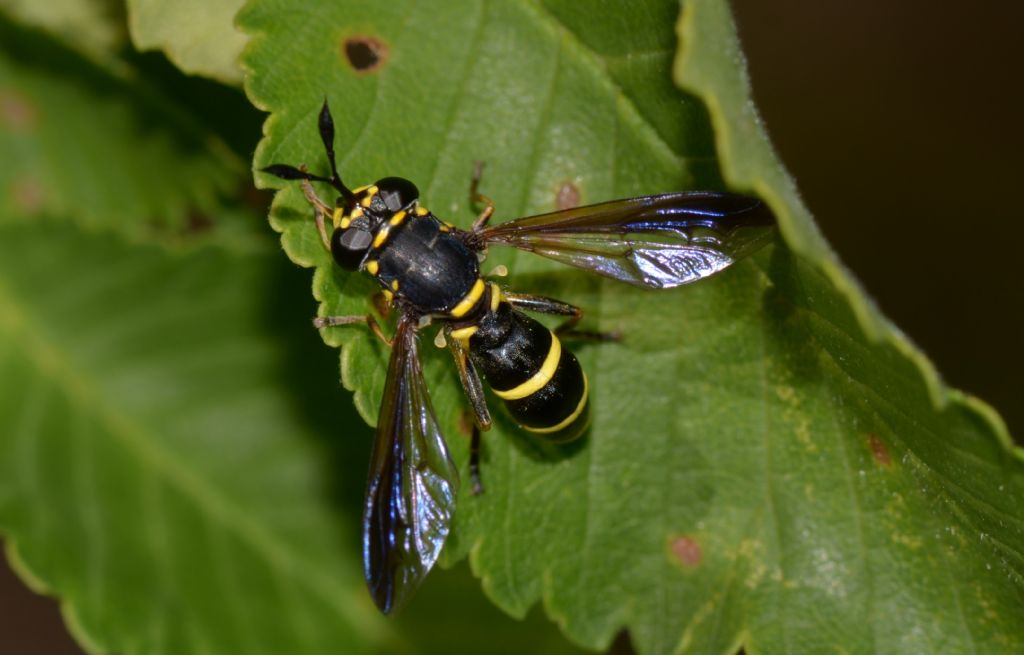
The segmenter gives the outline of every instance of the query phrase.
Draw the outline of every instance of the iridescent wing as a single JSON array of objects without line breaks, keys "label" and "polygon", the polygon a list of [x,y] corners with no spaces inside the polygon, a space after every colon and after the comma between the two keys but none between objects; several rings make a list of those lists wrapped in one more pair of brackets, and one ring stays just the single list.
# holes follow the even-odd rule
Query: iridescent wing
[{"label": "iridescent wing", "polygon": [[734,194],[711,192],[682,192],[614,201],[518,219],[483,229],[475,238],[487,244],[508,245],[628,283],[649,288],[670,288],[705,278],[729,266],[769,241],[774,230],[775,218],[760,200]]},{"label": "iridescent wing", "polygon": [[364,571],[370,592],[381,611],[387,613],[401,606],[412,594],[435,563],[448,534],[458,485],[457,471],[449,455],[429,398],[417,352],[416,318],[403,314],[397,326],[378,423],[367,489],[363,523]]}]

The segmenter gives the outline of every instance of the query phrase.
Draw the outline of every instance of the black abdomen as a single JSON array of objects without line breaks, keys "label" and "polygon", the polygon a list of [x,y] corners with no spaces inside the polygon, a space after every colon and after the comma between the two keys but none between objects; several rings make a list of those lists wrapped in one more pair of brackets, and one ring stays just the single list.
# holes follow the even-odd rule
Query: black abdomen
[{"label": "black abdomen", "polygon": [[587,423],[587,380],[576,357],[567,349],[563,348],[557,336],[537,321],[514,309],[507,302],[501,302],[496,310],[488,312],[479,322],[478,329],[469,340],[470,356],[496,394],[503,399],[511,415],[524,429],[545,434],[553,439],[561,441],[579,437]]}]

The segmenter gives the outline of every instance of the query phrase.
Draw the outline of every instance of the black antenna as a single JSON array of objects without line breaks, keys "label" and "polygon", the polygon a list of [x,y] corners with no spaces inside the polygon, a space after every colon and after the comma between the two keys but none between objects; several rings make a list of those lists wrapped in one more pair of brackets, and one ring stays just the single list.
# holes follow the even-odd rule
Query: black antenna
[{"label": "black antenna", "polygon": [[323,105],[319,115],[319,130],[321,138],[328,156],[332,174],[330,180],[333,187],[339,191],[346,200],[350,201],[354,199],[354,194],[343,183],[337,169],[335,157],[334,145],[335,127],[326,96]]},{"label": "black antenna", "polygon": [[335,131],[333,121],[326,98],[319,115],[318,125],[321,138],[328,156],[332,173],[330,177],[324,177],[312,174],[302,168],[298,168],[285,164],[274,164],[261,169],[262,172],[268,173],[285,180],[307,180],[327,183],[340,192],[347,201],[353,201],[355,197],[352,191],[344,185],[337,170],[333,143]]},{"label": "black antenna", "polygon": [[321,177],[287,164],[274,164],[260,169],[260,170],[285,180],[305,180],[325,182],[333,185],[333,180],[330,178]]}]

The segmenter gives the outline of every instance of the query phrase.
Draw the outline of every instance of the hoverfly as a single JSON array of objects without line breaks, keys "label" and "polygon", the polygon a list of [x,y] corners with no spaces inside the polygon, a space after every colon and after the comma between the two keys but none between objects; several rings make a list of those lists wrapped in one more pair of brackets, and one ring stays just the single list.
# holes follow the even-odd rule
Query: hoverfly
[{"label": "hoverfly", "polygon": [[[284,180],[301,180],[305,197],[312,206],[319,235],[338,266],[349,271],[365,271],[379,282],[388,305],[399,314],[394,336],[388,339],[372,315],[321,317],[313,322],[318,328],[363,323],[392,348],[369,473],[363,519],[364,574],[373,599],[385,614],[406,602],[434,564],[447,537],[459,481],[425,385],[418,352],[418,331],[432,322],[440,323],[475,419],[469,468],[477,484],[479,435],[491,425],[482,378],[520,426],[547,439],[563,441],[579,437],[588,422],[588,381],[575,356],[558,339],[572,331],[583,310],[552,298],[515,293],[483,279],[479,267],[490,245],[507,245],[641,287],[668,288],[700,280],[726,268],[770,239],[775,218],[761,201],[739,195],[714,192],[681,192],[612,201],[488,225],[495,205],[476,191],[480,168],[474,175],[470,196],[485,206],[468,231],[444,222],[420,203],[418,188],[405,178],[385,177],[370,185],[349,189],[338,174],[334,149],[334,124],[326,99],[319,115],[318,129],[331,169],[329,176],[314,175],[302,167],[276,163],[261,170]],[[523,311],[563,316],[563,325],[551,331]],[[315,193],[312,182],[328,184],[341,195],[330,206]]]}]

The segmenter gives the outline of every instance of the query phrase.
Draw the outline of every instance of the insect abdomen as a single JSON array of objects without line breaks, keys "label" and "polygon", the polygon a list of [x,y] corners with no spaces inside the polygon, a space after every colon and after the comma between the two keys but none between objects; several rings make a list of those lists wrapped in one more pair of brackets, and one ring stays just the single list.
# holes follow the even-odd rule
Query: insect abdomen
[{"label": "insect abdomen", "polygon": [[488,312],[479,322],[479,328],[469,340],[471,357],[494,391],[504,402],[511,415],[525,429],[542,434],[554,440],[565,441],[578,437],[585,427],[588,419],[587,405],[588,387],[586,377],[576,357],[563,346],[555,333],[503,301],[495,311]]}]

